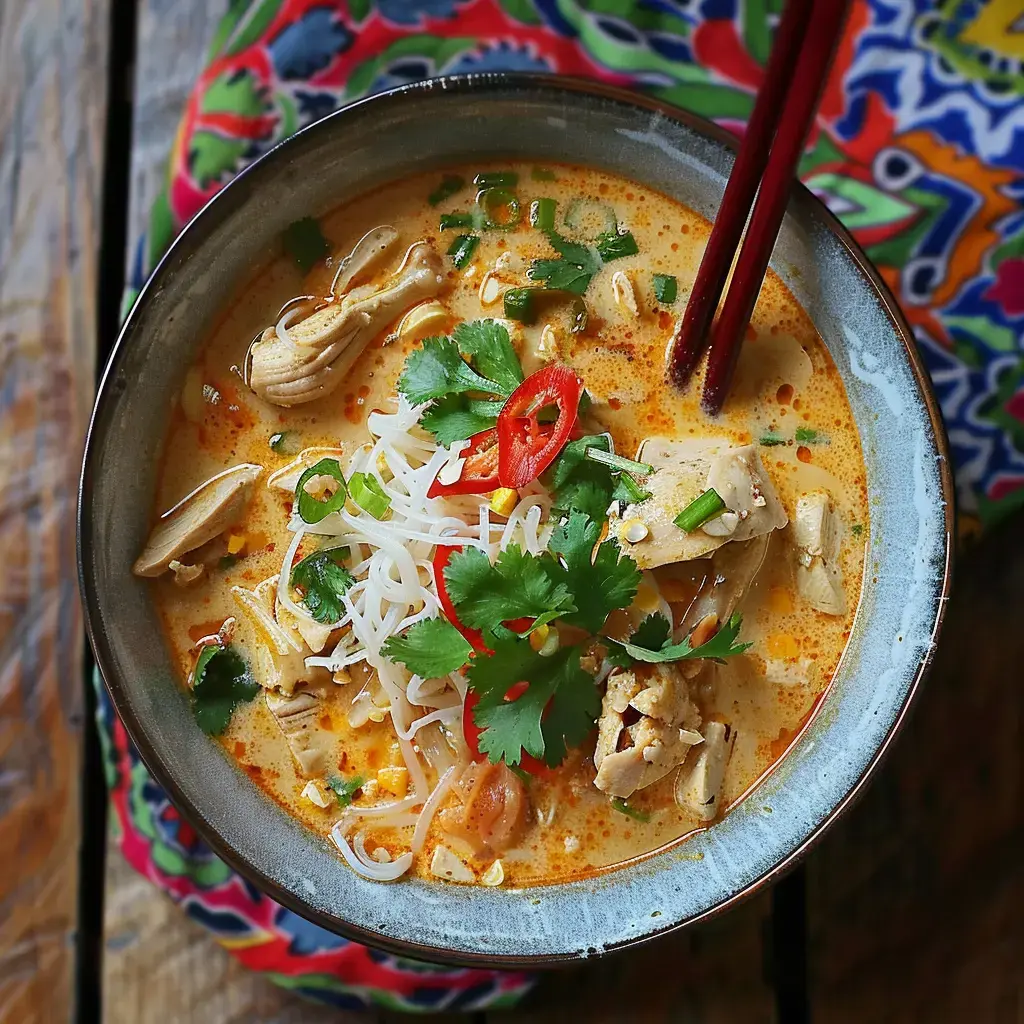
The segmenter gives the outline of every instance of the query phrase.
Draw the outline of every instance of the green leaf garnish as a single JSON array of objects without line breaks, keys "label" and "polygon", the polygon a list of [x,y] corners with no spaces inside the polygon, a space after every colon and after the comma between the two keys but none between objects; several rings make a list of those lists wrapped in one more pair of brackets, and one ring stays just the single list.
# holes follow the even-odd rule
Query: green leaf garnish
[{"label": "green leaf garnish", "polygon": [[613,798],[610,802],[612,807],[616,810],[630,818],[643,823],[649,822],[651,815],[632,807],[624,800],[620,798]]},{"label": "green leaf garnish", "polygon": [[645,489],[627,472],[621,472],[611,496],[612,500],[624,502],[629,505],[642,503],[651,497],[651,492]]},{"label": "green leaf garnish", "polygon": [[192,703],[196,720],[203,732],[209,735],[219,735],[227,728],[235,708],[239,703],[251,701],[261,688],[252,677],[245,660],[233,646],[207,645],[200,651],[193,674],[192,693]]},{"label": "green leaf garnish", "polygon": [[329,253],[329,245],[321,230],[318,222],[314,218],[306,217],[291,224],[284,230],[283,239],[285,249],[305,274],[318,262]]},{"label": "green leaf garnish", "polygon": [[[318,523],[328,515],[342,508],[347,496],[347,489],[340,465],[336,459],[325,458],[305,470],[298,480],[295,493],[300,517],[304,522],[310,525]],[[337,484],[337,489],[327,497],[322,499],[315,497],[305,489],[305,485],[312,479],[319,476],[332,477]]]},{"label": "green leaf garnish", "polygon": [[774,431],[766,431],[759,439],[759,445],[768,447],[779,446],[787,444],[787,439],[780,434]]},{"label": "green leaf garnish", "polygon": [[674,304],[677,298],[678,288],[676,276],[671,275],[659,274],[654,274],[652,279],[653,283],[653,289],[656,300],[660,303],[668,305]]},{"label": "green leaf garnish", "polygon": [[[600,709],[600,695],[592,677],[580,667],[580,647],[563,647],[547,658],[533,651],[528,639],[494,639],[492,656],[475,656],[467,672],[467,682],[480,699],[473,712],[475,722],[482,729],[478,745],[493,763],[503,759],[511,767],[519,765],[524,750],[554,768],[564,759],[568,746],[579,746],[589,734]],[[511,688],[525,680],[529,682],[525,691],[512,701],[505,698]]]},{"label": "green leaf garnish", "polygon": [[435,401],[421,416],[420,425],[434,436],[438,444],[448,448],[454,441],[465,440],[484,430],[494,427],[503,402],[470,398],[464,394],[451,394]]},{"label": "green leaf garnish", "polygon": [[502,391],[496,382],[481,377],[462,358],[458,346],[452,339],[445,337],[432,337],[424,340],[421,348],[415,349],[410,353],[398,382],[398,387],[412,405],[416,405],[454,393],[477,391],[496,394]]},{"label": "green leaf garnish", "polygon": [[429,205],[436,206],[455,195],[465,187],[465,179],[459,176],[453,175],[446,175],[441,181],[436,189],[429,195],[428,199]]},{"label": "green leaf garnish", "polygon": [[557,202],[550,198],[540,198],[533,201],[530,208],[529,219],[531,226],[544,231],[554,230]]},{"label": "green leaf garnish", "polygon": [[447,251],[448,255],[452,257],[453,263],[456,269],[462,269],[471,259],[479,244],[480,238],[474,235],[461,235],[456,237]]},{"label": "green leaf garnish", "polygon": [[673,521],[675,525],[686,532],[693,532],[705,523],[714,518],[726,509],[725,502],[713,488],[710,488],[696,498],[679,513]]},{"label": "green leaf garnish", "polygon": [[351,475],[348,481],[348,490],[353,501],[362,509],[375,519],[380,520],[384,518],[391,506],[391,498],[374,475],[370,473],[356,472]]},{"label": "green leaf garnish", "polygon": [[574,509],[584,513],[598,523],[604,522],[615,487],[609,468],[586,458],[586,451],[592,447],[606,452],[611,449],[607,435],[589,435],[568,443],[563,449],[545,478],[545,483],[553,493],[555,510],[564,513]]},{"label": "green leaf garnish", "polygon": [[551,245],[559,253],[560,259],[534,259],[528,271],[528,277],[532,280],[543,281],[546,288],[563,290],[582,295],[586,290],[594,274],[600,269],[602,262],[598,253],[586,246],[564,238],[554,231],[545,232]]},{"label": "green leaf garnish", "polygon": [[345,779],[337,776],[328,776],[325,780],[327,784],[335,793],[339,806],[343,808],[350,806],[353,800],[359,793],[366,781],[360,774],[349,779]]},{"label": "green leaf garnish", "polygon": [[[734,614],[727,624],[720,629],[711,639],[695,648],[691,647],[688,636],[679,644],[663,643],[661,647],[653,648],[634,643],[648,619],[627,642],[608,640],[609,644],[622,650],[634,660],[647,663],[660,663],[703,658],[720,660],[743,653],[751,647],[752,643],[735,643],[742,624],[741,616]],[[651,623],[639,637],[647,643],[664,634],[667,640],[670,626],[664,616],[656,615],[647,618],[661,618],[665,623],[664,627],[659,623]]]},{"label": "green leaf garnish", "polygon": [[586,452],[586,457],[592,460],[603,464],[615,470],[635,473],[646,476],[653,473],[653,466],[625,458],[598,447],[590,447]]},{"label": "green leaf garnish", "polygon": [[814,429],[803,427],[798,427],[795,432],[795,439],[797,443],[810,444],[827,444],[828,440],[827,436],[820,432]]},{"label": "green leaf garnish", "polygon": [[599,236],[596,243],[596,247],[602,261],[606,263],[621,258],[638,254],[639,249],[633,235],[629,231],[621,233],[617,232],[607,232]]},{"label": "green leaf garnish", "polygon": [[474,367],[478,372],[498,386],[498,392],[506,397],[512,393],[524,379],[524,374],[518,357],[512,344],[506,327],[492,318],[458,324],[452,335],[461,353],[469,356]]},{"label": "green leaf garnish", "polygon": [[343,605],[341,598],[355,582],[353,577],[340,562],[346,547],[319,550],[305,557],[293,567],[290,576],[290,586],[303,588],[302,602],[316,621],[327,624],[338,621],[341,617]]},{"label": "green leaf garnish", "polygon": [[390,661],[403,663],[410,672],[424,679],[432,679],[444,677],[460,669],[469,662],[473,648],[457,629],[442,617],[422,620],[410,627],[403,636],[390,636],[382,648],[382,652]]}]

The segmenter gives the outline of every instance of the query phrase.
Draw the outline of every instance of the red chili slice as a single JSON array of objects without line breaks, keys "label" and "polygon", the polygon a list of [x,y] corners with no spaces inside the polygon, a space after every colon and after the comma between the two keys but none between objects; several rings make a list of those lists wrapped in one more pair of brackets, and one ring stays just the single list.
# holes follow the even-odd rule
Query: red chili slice
[{"label": "red chili slice", "polygon": [[462,635],[476,651],[489,654],[494,653],[486,646],[481,632],[460,622],[453,603],[448,593],[444,577],[444,569],[453,554],[463,550],[462,546],[446,546],[438,545],[432,558],[435,586],[441,607],[447,619]]},{"label": "red chili slice", "polygon": [[[497,421],[498,441],[498,478],[502,487],[520,488],[535,480],[549,467],[569,438],[578,417],[578,407],[582,391],[582,383],[571,368],[561,363],[540,369],[527,377],[511,395],[502,408]],[[541,424],[538,417],[541,410],[554,404],[557,410],[557,418],[553,424]]]},{"label": "red chili slice", "polygon": [[[463,729],[466,742],[474,761],[482,760],[487,756],[480,753],[479,738],[482,731],[475,721],[473,712],[480,699],[476,693],[469,691],[466,696],[463,717]],[[545,774],[550,770],[547,765],[523,750],[519,767],[531,774],[536,776]],[[514,700],[525,691],[527,683],[514,684],[506,695],[506,700]]]},{"label": "red chili slice", "polygon": [[498,472],[499,455],[498,432],[496,428],[490,428],[469,437],[470,446],[461,453],[465,460],[459,479],[449,485],[434,479],[426,495],[431,498],[448,495],[467,494],[480,494],[495,490],[500,486]]}]

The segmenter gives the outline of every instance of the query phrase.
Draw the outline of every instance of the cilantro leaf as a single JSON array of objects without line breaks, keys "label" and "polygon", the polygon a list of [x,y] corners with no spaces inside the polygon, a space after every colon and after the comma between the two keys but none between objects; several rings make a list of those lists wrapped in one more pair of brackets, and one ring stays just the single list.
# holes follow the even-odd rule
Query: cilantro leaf
[{"label": "cilantro leaf", "polygon": [[582,295],[586,290],[592,277],[600,268],[602,264],[601,258],[595,251],[584,245],[564,238],[552,230],[545,233],[551,245],[559,253],[560,259],[534,259],[528,271],[528,277],[532,280],[543,281],[546,288],[563,290]]},{"label": "cilantro leaf", "polygon": [[235,648],[229,645],[223,647],[211,644],[204,647],[199,655],[193,675],[192,692],[192,702],[196,719],[203,732],[209,735],[219,735],[227,728],[235,708],[241,702],[251,701],[259,690],[259,685],[252,677],[244,659]]},{"label": "cilantro leaf", "polygon": [[291,572],[290,584],[303,589],[302,602],[316,621],[323,623],[335,622],[341,617],[342,607],[341,597],[355,582],[351,574],[339,563],[345,548],[334,548],[314,552],[295,565]]},{"label": "cilantro leaf", "polygon": [[564,583],[552,579],[541,558],[527,554],[516,544],[510,544],[492,565],[485,553],[478,548],[471,547],[452,555],[444,569],[444,576],[450,598],[456,606],[460,619],[465,625],[491,631],[502,626],[504,621],[524,617],[537,618],[555,612],[563,613],[575,610],[570,592]]},{"label": "cilantro leaf", "polygon": [[[695,648],[691,647],[688,636],[678,644],[665,643],[660,648],[650,649],[632,642],[636,637],[635,633],[629,642],[610,641],[613,645],[619,647],[634,660],[649,663],[659,663],[683,660],[708,658],[718,660],[744,653],[752,644],[735,642],[741,627],[742,619],[738,614],[734,614],[728,623],[721,628],[711,639]],[[643,640],[649,640],[651,636],[650,632],[644,634]]]},{"label": "cilantro leaf", "polygon": [[461,352],[470,356],[473,366],[480,374],[499,386],[498,393],[505,397],[511,394],[524,379],[524,373],[505,326],[492,318],[478,321],[460,323],[453,331],[453,337]]},{"label": "cilantro leaf", "polygon": [[559,616],[568,624],[578,626],[593,633],[601,628],[611,611],[629,606],[636,594],[642,575],[635,561],[629,556],[620,557],[618,540],[610,539],[600,544],[594,552],[601,529],[601,525],[584,514],[575,511],[555,529],[549,542],[549,549],[561,559],[552,568],[555,581],[563,578],[577,609]]},{"label": "cilantro leaf", "polygon": [[411,404],[416,405],[454,393],[477,391],[488,393],[500,393],[501,389],[495,382],[481,377],[463,360],[457,344],[448,337],[432,337],[424,340],[421,348],[413,350],[407,359],[397,386]]},{"label": "cilantro leaf", "polygon": [[669,644],[671,631],[671,622],[661,613],[652,613],[643,619],[630,638],[630,643],[651,650],[659,650]]},{"label": "cilantro leaf", "polygon": [[797,427],[795,433],[795,440],[797,443],[812,444],[828,444],[829,442],[826,435],[814,429],[803,427]]},{"label": "cilantro leaf", "polygon": [[[600,696],[592,677],[580,667],[580,647],[565,647],[549,657],[543,657],[533,650],[528,641],[517,639],[494,640],[494,655],[487,657],[476,656],[466,675],[470,686],[480,699],[473,712],[475,722],[481,729],[479,745],[493,763],[503,759],[510,766],[519,765],[524,750],[554,768],[564,759],[568,746],[578,746],[589,735],[600,709]],[[506,700],[506,693],[523,680],[529,681],[525,691],[513,700]]]},{"label": "cilantro leaf", "polygon": [[365,781],[362,776],[357,775],[349,779],[345,779],[337,776],[327,776],[325,782],[335,793],[339,806],[343,808],[350,806],[354,797],[358,795]]},{"label": "cilantro leaf", "polygon": [[494,427],[503,402],[497,401],[472,399],[464,394],[450,394],[433,402],[420,418],[420,425],[434,436],[440,446],[448,447],[455,441],[464,440],[481,431]]},{"label": "cilantro leaf", "polygon": [[452,624],[440,617],[420,621],[409,628],[404,635],[389,637],[382,648],[382,654],[391,661],[403,663],[410,672],[425,679],[440,678],[458,670],[468,662],[473,648]]},{"label": "cilantro leaf", "polygon": [[545,482],[553,494],[555,511],[566,513],[576,508],[598,523],[605,521],[607,509],[613,497],[614,484],[608,467],[586,458],[585,453],[588,447],[596,447],[610,452],[609,439],[604,435],[590,435],[568,443],[559,455],[548,474]]}]

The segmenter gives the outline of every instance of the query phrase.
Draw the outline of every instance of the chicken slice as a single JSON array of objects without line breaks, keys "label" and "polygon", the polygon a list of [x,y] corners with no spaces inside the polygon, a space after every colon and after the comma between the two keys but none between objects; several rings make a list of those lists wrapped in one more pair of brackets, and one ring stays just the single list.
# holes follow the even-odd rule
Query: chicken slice
[{"label": "chicken slice", "polygon": [[838,558],[841,539],[832,501],[828,493],[822,490],[817,490],[801,496],[797,502],[793,528],[793,535],[797,550],[796,582],[798,591],[813,609],[831,615],[844,615],[846,610],[846,600]]},{"label": "chicken slice", "polygon": [[250,385],[255,393],[271,404],[288,407],[310,402],[329,394],[337,387],[369,342],[413,305],[438,294],[445,280],[441,258],[427,243],[419,242],[411,248],[402,267],[381,287],[363,295],[364,288],[331,302],[288,330],[288,338],[279,338],[275,327],[269,327],[251,350]]},{"label": "chicken slice", "polygon": [[714,820],[720,809],[719,797],[726,769],[735,741],[736,732],[728,725],[717,721],[707,722],[704,731],[704,741],[693,767],[689,772],[681,771],[676,781],[675,798],[678,805],[694,810],[706,821]]},{"label": "chicken slice", "polygon": [[304,777],[309,778],[323,776],[328,769],[330,750],[330,735],[319,723],[323,702],[323,694],[316,690],[305,689],[287,696],[268,691],[265,695],[267,706],[284,735],[290,749]]},{"label": "chicken slice", "polygon": [[305,652],[299,639],[279,624],[274,615],[278,576],[262,581],[253,591],[236,585],[230,589],[236,603],[245,614],[255,634],[254,655],[254,674],[257,682],[266,690],[279,690],[290,695],[298,683],[309,678],[310,674],[305,665]]},{"label": "chicken slice", "polygon": [[261,466],[253,464],[240,464],[216,475],[202,484],[161,516],[132,568],[134,574],[147,577],[159,576],[184,555],[204,545],[236,522],[241,516],[252,494],[253,486],[263,471]]},{"label": "chicken slice", "polygon": [[[609,677],[598,724],[599,732],[594,758],[597,771],[594,786],[614,797],[625,798],[659,780],[684,761],[691,746],[701,742],[699,711],[690,698],[687,681],[674,665],[660,664],[647,669],[618,670]],[[632,724],[626,724],[629,717],[636,719]]]},{"label": "chicken slice", "polygon": [[[786,526],[788,519],[755,445],[731,447],[727,439],[675,440],[657,437],[644,441],[637,458],[655,468],[644,484],[651,497],[609,517],[609,530],[617,537],[624,552],[634,558],[641,569],[708,556],[728,541],[747,541]],[[683,531],[672,521],[688,504],[709,488],[714,488],[725,502],[727,512],[692,532]],[[630,544],[624,525],[638,519],[648,528],[643,539]]]}]

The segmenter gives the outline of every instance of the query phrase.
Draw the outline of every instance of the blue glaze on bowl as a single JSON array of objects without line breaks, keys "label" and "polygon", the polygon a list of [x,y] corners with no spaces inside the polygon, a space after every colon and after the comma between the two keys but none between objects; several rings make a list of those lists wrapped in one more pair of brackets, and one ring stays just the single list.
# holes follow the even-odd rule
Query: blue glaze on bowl
[{"label": "blue glaze on bowl", "polygon": [[220,855],[280,902],[336,932],[410,955],[455,962],[505,965],[552,963],[621,947],[717,912],[785,868],[850,800],[892,737],[931,655],[948,587],[951,484],[942,427],[906,323],[870,265],[820,203],[802,189],[795,190],[772,265],[810,315],[842,374],[863,443],[871,504],[868,565],[855,626],[834,684],[798,743],[752,795],[721,821],[688,841],[594,879],[527,890],[465,888],[413,879],[389,886],[367,881],[351,872],[323,838],[313,835],[265,798],[198,728],[166,654],[146,584],[130,576],[129,567],[145,536],[157,461],[139,465],[138,448],[157,453],[175,393],[222,300],[269,253],[286,224],[409,172],[474,158],[509,157],[590,164],[642,181],[713,218],[734,156],[727,135],[699,119],[605,87],[542,77],[482,75],[412,85],[354,105],[314,125],[266,156],[216,197],[176,241],[132,311],[101,387],[84,466],[80,513],[80,573],[91,639],[113,700],[153,774]]}]

